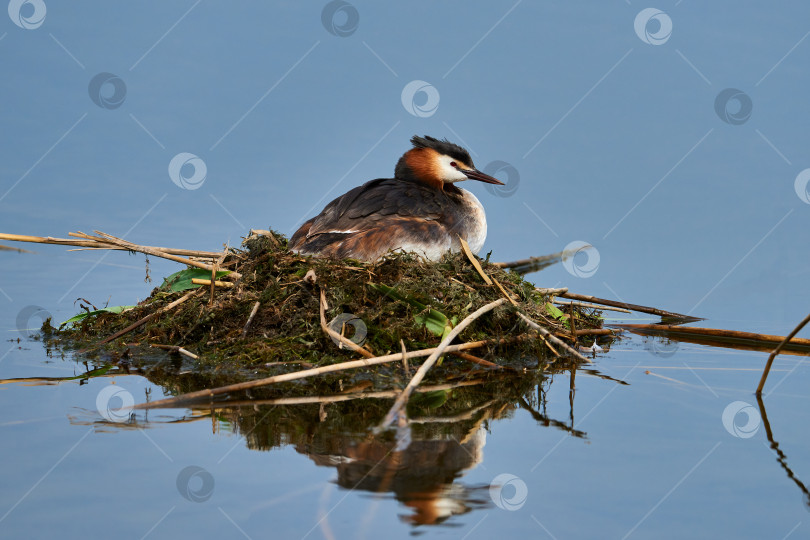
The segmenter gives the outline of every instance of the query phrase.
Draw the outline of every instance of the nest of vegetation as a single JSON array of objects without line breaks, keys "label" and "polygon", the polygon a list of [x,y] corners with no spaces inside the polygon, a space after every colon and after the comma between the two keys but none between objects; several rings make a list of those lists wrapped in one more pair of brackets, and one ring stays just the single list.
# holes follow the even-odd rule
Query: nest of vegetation
[{"label": "nest of vegetation", "polygon": [[[179,273],[166,280],[138,305],[118,313],[99,310],[56,331],[54,336],[92,356],[127,354],[134,345],[167,347],[192,352],[194,371],[227,374],[267,372],[280,365],[320,366],[356,358],[357,353],[325,333],[320,316],[322,293],[328,306],[324,313],[331,329],[362,345],[369,356],[403,351],[436,347],[444,333],[479,307],[508,295],[511,299],[474,321],[460,336],[465,342],[484,341],[488,344],[472,352],[497,364],[543,365],[552,360],[571,362],[559,349],[540,336],[517,316],[517,311],[574,346],[571,319],[578,330],[602,327],[599,311],[578,307],[562,312],[550,302],[551,298],[522,277],[481,260],[482,271],[498,283],[487,285],[482,274],[463,253],[448,254],[439,262],[426,262],[409,253],[392,253],[375,263],[315,258],[290,252],[284,235],[270,232],[248,238],[240,249],[229,248],[220,265],[219,280],[227,280],[226,271],[241,275],[226,288],[194,285],[189,289],[176,286]],[[153,318],[110,341],[105,340],[155,312]],[[185,294],[191,296],[179,306],[165,309]]]}]

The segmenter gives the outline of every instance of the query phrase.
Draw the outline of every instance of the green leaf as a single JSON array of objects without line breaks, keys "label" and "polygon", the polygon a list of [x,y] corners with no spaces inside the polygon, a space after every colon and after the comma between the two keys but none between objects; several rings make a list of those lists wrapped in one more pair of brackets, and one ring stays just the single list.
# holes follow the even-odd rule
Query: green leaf
[{"label": "green leaf", "polygon": [[80,313],[69,319],[61,323],[60,327],[80,321],[84,320],[85,318],[98,315],[102,313],[110,313],[119,314],[126,310],[134,308],[136,306],[113,306],[92,311]]},{"label": "green leaf", "polygon": [[565,318],[565,314],[561,310],[551,303],[547,302],[545,306],[547,313],[555,319],[559,320]]},{"label": "green leaf", "polygon": [[410,305],[420,311],[424,310],[428,307],[414,298],[403,294],[396,290],[395,288],[382,284],[369,283],[368,285],[373,289],[395,299]]},{"label": "green leaf", "polygon": [[414,315],[414,320],[419,324],[423,325],[432,333],[437,336],[445,337],[448,332],[452,329],[446,316],[440,312],[429,308],[426,312],[420,314]]},{"label": "green leaf", "polygon": [[[196,288],[203,286],[192,283],[192,279],[211,279],[211,271],[199,268],[190,268],[175,273],[165,278],[161,288],[167,288],[172,292],[180,292]],[[218,271],[216,274],[216,280],[229,274],[231,271]]]},{"label": "green leaf", "polygon": [[421,312],[413,316],[417,324],[423,325],[432,333],[443,338],[452,330],[458,320],[454,317],[452,321],[447,318],[444,314],[423,304],[414,298],[403,294],[393,288],[383,284],[368,283],[372,289],[385,294],[397,300],[407,304]]}]

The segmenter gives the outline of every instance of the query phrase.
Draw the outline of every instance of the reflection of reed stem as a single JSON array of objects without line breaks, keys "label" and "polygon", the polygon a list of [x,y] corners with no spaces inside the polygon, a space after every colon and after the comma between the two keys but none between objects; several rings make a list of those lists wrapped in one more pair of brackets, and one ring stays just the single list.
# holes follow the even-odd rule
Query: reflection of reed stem
[{"label": "reflection of reed stem", "polygon": [[767,438],[771,447],[777,454],[777,460],[782,468],[786,471],[787,476],[794,482],[805,495],[805,505],[810,506],[810,492],[801,480],[797,478],[793,472],[787,464],[787,457],[783,451],[779,448],[778,444],[774,439],[773,435],[767,415],[764,403],[760,394],[757,394],[756,396]]}]

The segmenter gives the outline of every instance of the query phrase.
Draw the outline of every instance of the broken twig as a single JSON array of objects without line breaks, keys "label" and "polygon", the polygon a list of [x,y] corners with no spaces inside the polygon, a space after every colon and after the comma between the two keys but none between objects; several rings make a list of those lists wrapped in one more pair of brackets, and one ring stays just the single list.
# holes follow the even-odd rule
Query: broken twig
[{"label": "broken twig", "polygon": [[544,337],[568,352],[570,354],[580,360],[587,363],[592,363],[592,361],[555,336],[550,332],[532,320],[522,313],[518,312],[518,316],[526,322],[531,327],[540,333]]},{"label": "broken twig", "polygon": [[257,313],[260,306],[260,302],[258,300],[254,305],[247,321],[243,329],[241,336],[242,339],[246,338],[249,328]]},{"label": "broken twig", "polygon": [[186,349],[180,346],[169,345],[155,344],[150,344],[151,347],[158,348],[163,350],[167,350],[172,352],[176,352],[194,360],[198,360],[200,357],[192,353]]},{"label": "broken twig", "polygon": [[348,338],[328,327],[325,316],[325,310],[327,306],[325,291],[321,288],[320,297],[320,318],[321,326],[324,332],[331,337],[346,345],[351,349],[359,353],[367,358],[371,358],[375,355]]}]

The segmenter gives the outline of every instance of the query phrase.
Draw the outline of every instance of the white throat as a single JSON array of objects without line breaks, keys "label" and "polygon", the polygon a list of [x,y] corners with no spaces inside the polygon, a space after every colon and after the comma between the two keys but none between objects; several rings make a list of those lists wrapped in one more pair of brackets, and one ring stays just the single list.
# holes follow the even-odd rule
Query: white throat
[{"label": "white throat", "polygon": [[468,179],[466,175],[457,168],[452,166],[451,163],[456,162],[450,156],[444,155],[439,155],[439,161],[442,178],[446,183],[453,183],[466,180]]}]

